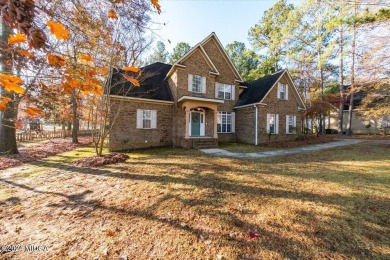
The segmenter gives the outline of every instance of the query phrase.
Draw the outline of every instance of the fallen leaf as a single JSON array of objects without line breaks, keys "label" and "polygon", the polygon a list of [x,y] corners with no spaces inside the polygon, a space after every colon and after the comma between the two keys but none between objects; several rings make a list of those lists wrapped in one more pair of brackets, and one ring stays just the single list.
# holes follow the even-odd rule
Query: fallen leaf
[{"label": "fallen leaf", "polygon": [[251,238],[256,238],[261,236],[256,232],[252,231],[251,231],[250,230],[249,235]]}]

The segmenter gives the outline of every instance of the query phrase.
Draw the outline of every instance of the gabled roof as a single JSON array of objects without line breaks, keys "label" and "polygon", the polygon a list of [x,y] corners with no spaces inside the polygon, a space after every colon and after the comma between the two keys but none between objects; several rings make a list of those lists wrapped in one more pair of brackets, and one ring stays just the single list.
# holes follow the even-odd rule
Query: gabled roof
[{"label": "gabled roof", "polygon": [[263,104],[262,102],[268,94],[285,73],[288,77],[288,78],[293,86],[292,87],[294,95],[297,99],[301,106],[301,107],[305,109],[304,103],[295,87],[290,75],[287,70],[281,70],[275,73],[258,79],[248,84],[247,87],[240,96],[239,100],[235,106],[235,108],[252,105],[259,104]]},{"label": "gabled roof", "polygon": [[112,78],[112,87],[110,91],[110,95],[124,96],[129,97],[149,99],[155,100],[166,101],[173,101],[173,100],[169,86],[165,79],[165,77],[172,66],[170,65],[159,62],[157,62],[141,68],[141,77],[138,79],[140,83],[140,87],[135,87],[122,76],[122,73],[131,74],[127,72],[121,71],[114,71]]},{"label": "gabled roof", "polygon": [[240,98],[235,107],[238,107],[247,105],[260,103],[266,95],[280,78],[284,74],[285,70],[283,70],[256,80],[252,82],[247,85],[247,89],[240,95]]},{"label": "gabled roof", "polygon": [[221,50],[222,54],[225,58],[229,65],[233,70],[238,78],[238,81],[243,82],[243,80],[241,76],[238,72],[235,66],[231,60],[230,59],[221,43],[215,33],[213,32],[203,40],[197,44],[191,49],[183,56],[177,61],[173,64],[172,68],[169,71],[166,76],[166,80],[170,77],[177,67],[183,67],[183,64],[180,64],[183,62],[189,57],[197,50],[199,49],[206,60],[210,67],[213,71],[209,72],[215,75],[219,75],[219,73],[216,67],[209,57],[205,50],[204,51],[203,45],[207,43],[211,38],[215,39]]}]

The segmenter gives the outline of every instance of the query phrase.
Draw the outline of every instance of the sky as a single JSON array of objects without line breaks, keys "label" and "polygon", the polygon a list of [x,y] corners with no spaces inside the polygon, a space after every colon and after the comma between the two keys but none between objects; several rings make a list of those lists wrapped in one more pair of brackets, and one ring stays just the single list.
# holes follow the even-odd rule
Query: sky
[{"label": "sky", "polygon": [[[249,29],[257,23],[261,18],[264,12],[277,2],[276,0],[179,0],[159,0],[162,11],[161,15],[156,14],[152,16],[155,36],[155,41],[163,41],[167,50],[171,52],[178,42],[186,42],[193,46],[209,35],[210,33],[215,32],[224,46],[235,41],[244,42],[249,48],[248,33]],[[286,2],[296,5],[300,4],[302,0],[289,0]]]}]

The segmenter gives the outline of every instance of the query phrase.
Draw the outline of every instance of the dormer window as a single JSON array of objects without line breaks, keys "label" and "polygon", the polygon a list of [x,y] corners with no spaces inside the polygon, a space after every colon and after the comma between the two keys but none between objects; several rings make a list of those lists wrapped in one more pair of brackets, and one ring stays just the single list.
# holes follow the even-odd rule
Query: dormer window
[{"label": "dormer window", "polygon": [[278,86],[278,98],[283,100],[287,100],[288,98],[288,88],[287,84],[281,83],[279,83]]}]

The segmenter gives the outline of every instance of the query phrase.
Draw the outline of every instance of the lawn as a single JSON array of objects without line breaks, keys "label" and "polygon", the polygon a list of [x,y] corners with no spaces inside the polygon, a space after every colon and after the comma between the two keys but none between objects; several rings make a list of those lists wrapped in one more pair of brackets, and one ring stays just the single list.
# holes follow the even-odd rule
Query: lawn
[{"label": "lawn", "polygon": [[[124,163],[98,168],[83,168],[72,166],[72,162],[80,157],[93,155],[93,149],[82,146],[76,150],[0,172],[0,240],[3,245],[26,245],[30,244],[46,246],[48,251],[0,253],[0,259],[119,259],[212,259],[390,259],[390,143],[370,141],[356,145],[307,153],[253,160],[210,157],[195,150],[159,148],[128,153],[131,158]],[[250,231],[259,233],[259,237],[252,238],[248,235]]]}]

